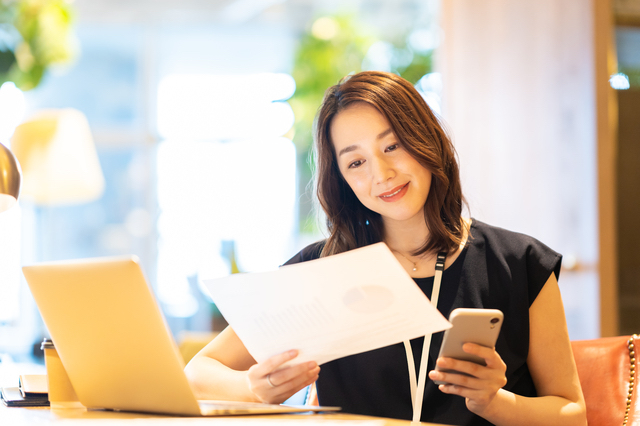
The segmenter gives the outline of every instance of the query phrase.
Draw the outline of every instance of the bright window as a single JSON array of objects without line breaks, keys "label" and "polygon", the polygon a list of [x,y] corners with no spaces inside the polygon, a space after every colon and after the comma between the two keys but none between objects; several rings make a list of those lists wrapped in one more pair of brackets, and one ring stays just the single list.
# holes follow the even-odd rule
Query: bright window
[{"label": "bright window", "polygon": [[223,276],[230,272],[228,255],[222,247],[232,241],[239,268],[244,272],[274,268],[283,263],[293,250],[296,225],[296,152],[292,141],[280,136],[289,130],[293,123],[293,113],[285,100],[293,94],[296,86],[289,75],[273,73],[238,76],[192,75],[169,76],[160,83],[158,95],[158,130],[167,139],[159,145],[157,159],[157,191],[160,214],[158,221],[158,242],[157,291],[166,312],[173,317],[188,317],[194,314],[198,306],[189,283],[202,277]]}]

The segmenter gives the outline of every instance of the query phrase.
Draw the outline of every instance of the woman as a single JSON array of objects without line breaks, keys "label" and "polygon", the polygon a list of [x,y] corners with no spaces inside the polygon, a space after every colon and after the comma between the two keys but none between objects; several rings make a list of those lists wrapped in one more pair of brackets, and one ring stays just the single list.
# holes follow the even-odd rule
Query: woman
[{"label": "woman", "polygon": [[[434,370],[443,333],[433,335],[429,352],[428,376],[420,418],[424,421],[452,424],[543,425],[586,425],[584,402],[570,346],[558,284],[561,256],[533,238],[461,218],[463,200],[454,148],[432,111],[411,84],[392,73],[363,72],[344,79],[328,90],[317,117],[316,142],[318,164],[317,196],[326,214],[330,236],[325,240],[305,248],[286,264],[329,256],[383,240],[427,296],[432,296],[437,253],[446,255],[437,307],[446,318],[455,307],[499,308],[506,317],[495,349],[466,343],[463,350],[486,359],[486,366],[448,358],[437,359],[439,367],[461,371],[470,376],[447,373]],[[247,400],[280,403],[308,384],[316,382],[320,405],[339,405],[347,412],[411,420],[413,411],[408,366],[419,368],[404,352],[413,352],[414,360],[420,360],[424,338],[332,361],[319,367],[313,361],[280,369],[282,364],[296,357],[295,349],[257,364],[230,327],[226,329],[192,360],[185,370],[199,398]],[[437,387],[433,379],[450,383]]]}]

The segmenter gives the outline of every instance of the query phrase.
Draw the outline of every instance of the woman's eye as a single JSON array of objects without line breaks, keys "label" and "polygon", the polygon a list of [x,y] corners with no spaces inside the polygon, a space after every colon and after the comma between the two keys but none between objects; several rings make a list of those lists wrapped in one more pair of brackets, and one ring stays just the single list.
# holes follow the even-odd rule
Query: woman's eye
[{"label": "woman's eye", "polygon": [[397,149],[398,149],[399,145],[397,144],[393,144],[386,148],[387,153],[388,152],[393,151]]},{"label": "woman's eye", "polygon": [[362,163],[362,161],[361,160],[357,160],[349,164],[348,168],[355,168],[359,167]]}]

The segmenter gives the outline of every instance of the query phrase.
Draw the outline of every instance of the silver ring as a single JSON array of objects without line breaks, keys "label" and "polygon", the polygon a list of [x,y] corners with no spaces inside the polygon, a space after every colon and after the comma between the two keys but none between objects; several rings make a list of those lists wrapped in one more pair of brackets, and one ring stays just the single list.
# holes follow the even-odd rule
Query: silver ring
[{"label": "silver ring", "polygon": [[270,379],[270,374],[266,376],[266,379],[269,385],[273,388],[274,388],[277,386],[273,384]]}]

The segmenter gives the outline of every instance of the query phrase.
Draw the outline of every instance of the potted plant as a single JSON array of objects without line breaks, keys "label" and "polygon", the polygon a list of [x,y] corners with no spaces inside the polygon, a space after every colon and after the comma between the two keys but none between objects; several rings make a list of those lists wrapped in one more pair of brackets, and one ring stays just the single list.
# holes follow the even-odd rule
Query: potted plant
[{"label": "potted plant", "polygon": [[24,91],[32,89],[38,86],[49,67],[66,63],[73,59],[77,51],[77,42],[72,31],[73,9],[67,0],[0,0],[0,85],[8,81],[12,82],[19,88]]}]

